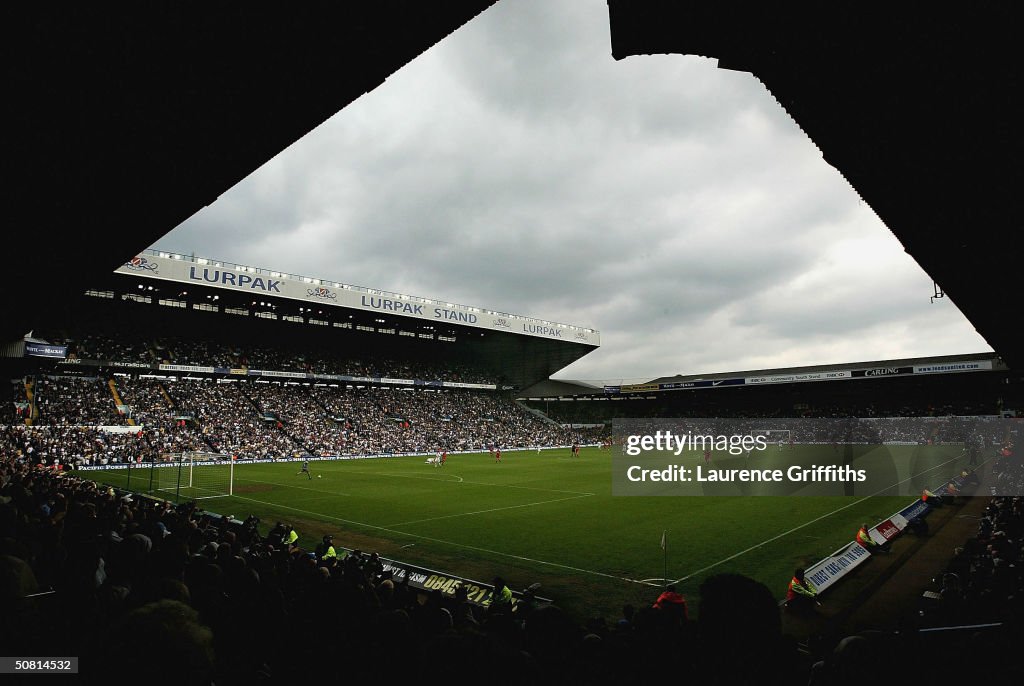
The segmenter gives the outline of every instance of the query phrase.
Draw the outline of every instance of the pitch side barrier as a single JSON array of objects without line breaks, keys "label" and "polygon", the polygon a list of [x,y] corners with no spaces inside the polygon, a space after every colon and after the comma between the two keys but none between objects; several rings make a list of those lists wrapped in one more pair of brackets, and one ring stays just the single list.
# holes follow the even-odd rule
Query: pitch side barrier
[{"label": "pitch side barrier", "polygon": [[[940,497],[961,492],[968,478],[980,491],[997,495],[1024,495],[1019,460],[1000,463],[1003,457],[1012,458],[1012,445],[1024,439],[1024,426],[1019,419],[996,416],[949,416],[941,417],[830,418],[641,418],[613,420],[613,435],[620,439],[612,460],[612,493],[616,496],[842,496],[860,498],[875,496],[915,496],[904,507],[868,529],[872,540],[882,545],[902,534],[916,520],[925,519],[933,507],[930,494]],[[805,570],[805,577],[816,592],[824,592],[862,564],[872,553],[856,541],[850,541]],[[994,460],[996,468],[982,472],[981,467]],[[998,457],[988,451],[1002,444]],[[983,451],[991,456],[978,463]]]},{"label": "pitch side barrier", "polygon": [[[437,571],[386,558],[380,558],[385,573],[390,572],[396,585],[407,581],[410,588],[426,593],[440,591],[445,598],[455,599],[457,590],[461,587],[466,588],[467,602],[486,609],[491,605],[494,595],[493,587],[485,583],[442,572]],[[512,602],[513,610],[522,601],[529,591],[512,591]],[[534,595],[534,601],[542,605],[552,604],[553,600]],[[354,549],[342,548],[347,554],[351,554]]]},{"label": "pitch side barrier", "polygon": [[[854,540],[835,551],[805,570],[805,579],[817,593],[821,593],[832,586],[871,556],[870,552],[863,546]],[[933,508],[929,503],[920,498],[869,529],[869,534],[876,543],[883,544],[897,537],[916,519],[924,519]],[[931,492],[941,494],[945,492],[948,485],[952,484],[958,492],[963,488],[965,480],[961,475],[947,481]]]},{"label": "pitch side barrier", "polygon": [[[409,587],[425,594],[440,591],[444,597],[454,599],[458,588],[465,587],[467,602],[486,609],[491,605],[494,597],[493,586],[474,580],[448,573],[382,557],[380,559],[385,573],[389,572],[395,585],[407,582]],[[549,605],[555,601],[534,594],[533,590],[538,585],[534,585],[525,590],[512,592],[512,609],[532,595],[532,601],[539,605]],[[204,509],[198,509],[200,514],[223,520],[234,526],[242,526],[244,522],[228,515],[224,515]],[[133,498],[139,498],[154,502],[171,502],[150,495],[117,489],[118,496],[129,495]],[[354,553],[355,549],[335,545],[336,551],[345,551],[343,557]]]},{"label": "pitch side barrier", "polygon": [[[494,596],[493,586],[471,579],[387,558],[380,557],[384,573],[390,572],[392,580],[396,585],[407,582],[409,587],[425,594],[440,591],[445,598],[452,599],[456,598],[456,591],[461,587],[466,588],[466,601],[478,607],[487,608],[492,604]],[[512,590],[512,604],[513,610],[528,594],[532,595],[532,591],[518,591]],[[554,600],[533,595],[533,601],[540,605],[550,605]],[[335,545],[336,551],[345,551],[343,557],[354,553],[355,549]],[[229,520],[233,523],[242,524],[237,520]]]},{"label": "pitch side barrier", "polygon": [[[821,593],[846,576],[872,555],[864,546],[854,540],[846,544],[809,567],[805,571],[805,579],[817,593]],[[913,519],[924,518],[932,508],[924,501],[919,499],[868,530],[869,534],[878,544],[892,539],[899,535]]]},{"label": "pitch side barrier", "polygon": [[[412,452],[335,456],[316,456],[310,455],[276,458],[241,459],[233,460],[227,457],[221,460],[211,460],[193,463],[196,468],[228,464],[232,462],[236,464],[264,464],[325,461],[343,461],[373,459],[383,459],[400,457],[435,456],[437,451],[430,452]],[[78,471],[122,470],[128,468],[128,463],[122,462],[103,465],[87,465],[72,467]],[[167,462],[152,462],[132,463],[132,468],[166,468],[179,466],[177,459]],[[491,453],[486,449],[474,449],[476,450],[449,451],[448,455],[461,455]],[[558,446],[542,446],[541,451],[562,450],[570,449],[572,445],[562,445]],[[509,448],[507,452],[535,451],[537,448]],[[579,444],[583,447],[600,447],[598,443]]]}]

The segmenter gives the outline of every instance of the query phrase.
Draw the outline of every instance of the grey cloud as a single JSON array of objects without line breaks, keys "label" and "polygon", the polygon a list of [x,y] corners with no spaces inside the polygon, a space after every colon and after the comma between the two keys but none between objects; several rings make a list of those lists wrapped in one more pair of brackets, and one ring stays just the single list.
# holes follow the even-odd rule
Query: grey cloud
[{"label": "grey cloud", "polygon": [[[933,309],[913,290],[929,282],[896,241],[759,82],[749,75],[716,69],[712,60],[677,55],[611,59],[606,2],[500,2],[276,157],[156,244],[171,250],[599,328],[604,346],[558,374],[559,378],[625,378],[844,361],[853,354],[878,358],[990,350],[949,302]],[[867,236],[876,239],[880,269],[867,260],[858,267],[842,256],[843,244]],[[838,277],[826,279],[829,264]]]}]

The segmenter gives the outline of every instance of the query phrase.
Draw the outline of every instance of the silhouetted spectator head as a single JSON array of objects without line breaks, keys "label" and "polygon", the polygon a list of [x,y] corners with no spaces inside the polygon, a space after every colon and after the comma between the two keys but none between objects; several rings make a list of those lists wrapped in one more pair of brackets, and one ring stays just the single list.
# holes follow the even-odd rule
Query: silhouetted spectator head
[{"label": "silhouetted spectator head", "polygon": [[[181,602],[172,600],[161,600],[131,611],[111,630],[105,648],[102,673],[114,683],[139,680],[141,675],[146,675],[142,681],[151,684],[172,684],[176,686],[209,686],[212,680],[214,655],[212,631],[200,622],[198,612]],[[170,657],[161,661],[158,669],[153,668],[153,646],[159,646],[160,653]]]},{"label": "silhouetted spectator head", "polygon": [[38,591],[36,578],[30,566],[22,559],[9,555],[1,555],[0,560],[0,599],[4,604],[24,598],[28,595]]},{"label": "silhouetted spectator head", "polygon": [[538,663],[550,667],[565,660],[571,647],[580,633],[577,627],[557,605],[548,605],[539,608],[530,614],[525,624],[526,642],[527,651],[537,659]]},{"label": "silhouetted spectator head", "polygon": [[770,590],[763,584],[748,577],[736,574],[721,574],[708,578],[700,587],[700,609],[699,623],[701,634],[710,639],[732,637],[728,643],[738,643],[745,637],[771,638],[781,635],[781,617],[778,605]]},{"label": "silhouetted spectator head", "polygon": [[835,647],[831,660],[834,674],[839,675],[840,683],[862,683],[862,681],[871,679],[874,672],[876,657],[871,653],[869,639],[859,635],[844,637]]},{"label": "silhouetted spectator head", "polygon": [[390,579],[384,579],[376,588],[378,596],[382,605],[387,606],[390,604],[394,596],[394,582]]},{"label": "silhouetted spectator head", "polygon": [[779,673],[789,666],[781,650],[782,641],[781,614],[777,601],[765,585],[748,577],[736,574],[720,574],[709,578],[701,584],[698,625],[701,642],[701,656],[707,674],[717,674],[721,683],[779,683]]}]

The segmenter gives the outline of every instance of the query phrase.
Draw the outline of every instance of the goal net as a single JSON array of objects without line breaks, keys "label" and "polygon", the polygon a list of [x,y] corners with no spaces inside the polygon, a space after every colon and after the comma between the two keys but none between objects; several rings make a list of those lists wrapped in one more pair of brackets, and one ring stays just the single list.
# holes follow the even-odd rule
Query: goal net
[{"label": "goal net", "polygon": [[175,462],[158,470],[156,491],[175,493],[179,498],[198,499],[228,496],[233,495],[234,463],[229,456],[216,453],[186,452],[175,456]]}]

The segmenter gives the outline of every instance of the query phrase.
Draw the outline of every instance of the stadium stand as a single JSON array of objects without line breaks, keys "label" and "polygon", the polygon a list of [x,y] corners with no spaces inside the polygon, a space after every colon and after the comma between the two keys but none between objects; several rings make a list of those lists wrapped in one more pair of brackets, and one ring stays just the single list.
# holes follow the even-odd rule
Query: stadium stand
[{"label": "stadium stand", "polygon": [[[236,683],[365,678],[479,680],[481,673],[496,683],[630,682],[666,674],[722,683],[852,683],[869,679],[908,682],[984,677],[999,681],[1018,676],[1015,642],[974,632],[951,651],[938,650],[918,633],[903,638],[870,631],[809,652],[782,641],[764,592],[746,579],[720,578],[702,588],[700,622],[678,625],[643,608],[609,629],[597,620],[580,627],[552,608],[537,609],[522,625],[445,606],[436,599],[414,605],[403,589],[349,570],[324,575],[302,559],[259,548],[251,531],[190,510],[132,499],[38,470],[8,453],[0,464],[5,581],[4,646],[34,653],[39,645],[100,660],[104,681],[144,678],[151,683]],[[83,274],[103,274],[128,241],[145,245],[206,204],[285,146],[490,3],[456,3],[446,10],[373,4],[311,15],[308,10],[249,12],[242,31],[189,32],[193,18],[158,9],[125,13],[118,19],[84,10],[67,21],[51,9],[12,15],[12,54],[36,54],[36,72],[17,61],[23,116],[16,128],[19,209],[31,208],[35,230],[22,233],[71,288],[85,288]],[[721,58],[723,67],[754,71],[934,277],[948,288],[980,331],[1011,359],[1019,358],[1020,338],[1006,320],[1017,256],[1011,217],[1016,171],[1001,163],[1016,108],[1005,66],[1014,65],[1011,15],[980,12],[973,19],[937,13],[925,18],[917,7],[880,16],[794,11],[736,12],[727,7],[675,7],[669,22],[648,3],[612,3],[613,55],[675,51]],[[60,288],[39,288],[25,308],[25,285],[38,283],[39,259],[15,260],[4,327],[19,337],[55,307],[66,305]],[[50,253],[53,238],[70,225],[87,237],[64,257]],[[38,126],[72,101],[86,103],[72,126]],[[667,33],[673,42],[651,45],[633,25],[638,18]],[[238,27],[236,9],[211,10],[209,27]],[[953,94],[937,109],[933,97],[906,98],[908,92]],[[934,198],[936,188],[953,203],[917,203],[906,198]],[[118,60],[93,45],[126,45]],[[955,599],[957,584],[949,577],[938,592]],[[54,188],[65,198],[46,216],[35,210],[53,204]],[[902,406],[924,413],[936,411],[901,398]],[[149,50],[183,41],[190,50]],[[143,120],[161,135],[138,135]],[[15,393],[35,413],[34,395]],[[712,401],[730,412],[731,397]],[[257,106],[268,116],[243,117]],[[88,355],[106,352],[91,342]]]},{"label": "stadium stand", "polygon": [[[250,382],[218,383],[211,379],[156,380],[121,375],[107,380],[43,375],[38,378],[40,414],[33,426],[20,429],[31,436],[49,436],[53,426],[76,426],[107,435],[98,427],[140,425],[141,440],[147,447],[142,452],[143,460],[160,459],[160,454],[202,449],[246,460],[311,454],[319,456],[403,454],[420,452],[482,450],[497,444],[507,449],[568,445],[584,436],[582,430],[570,430],[545,422],[507,398],[456,389],[441,391],[382,388],[347,389],[277,382]],[[114,454],[88,451],[62,463],[70,466],[92,464],[94,460],[122,461]],[[113,393],[123,401],[118,409]]]},{"label": "stadium stand", "polygon": [[[181,678],[211,677],[219,683],[285,683],[322,674],[322,656],[331,651],[349,677],[371,678],[394,646],[403,646],[411,661],[395,667],[394,677],[458,679],[491,671],[497,659],[504,665],[498,683],[608,683],[663,678],[684,664],[689,672],[721,683],[818,684],[881,672],[894,679],[913,679],[917,663],[904,660],[906,654],[936,658],[951,647],[967,652],[980,643],[1002,647],[1014,638],[1020,614],[1020,500],[995,498],[986,507],[976,537],[964,542],[928,591],[940,598],[922,600],[925,614],[845,635],[842,620],[795,635],[775,591],[742,576],[708,575],[690,604],[697,618],[673,616],[657,609],[659,590],[652,591],[651,604],[613,619],[597,616],[581,621],[553,605],[518,604],[507,614],[488,611],[463,599],[415,590],[384,573],[370,555],[345,551],[335,560],[314,556],[311,543],[289,550],[256,526],[203,511],[192,502],[175,506],[71,476],[51,466],[156,459],[179,448],[205,446],[257,457],[269,445],[280,451],[309,450],[351,437],[352,450],[417,448],[420,440],[479,441],[482,425],[502,424],[504,440],[532,445],[553,428],[509,399],[464,390],[422,391],[372,387],[357,390],[284,383],[218,383],[211,379],[152,379],[120,374],[104,380],[41,375],[28,380],[40,393],[39,425],[16,424],[4,430],[0,467],[5,572],[18,583],[9,587],[3,639],[17,650],[44,639],[58,652],[97,659],[113,675],[143,667],[123,654],[140,648],[124,632],[164,613],[181,618],[172,637],[194,658]],[[109,433],[78,423],[75,418],[117,419],[112,390],[117,391],[142,432]],[[825,602],[854,599],[889,571],[879,565]],[[905,438],[899,422],[882,417],[875,423],[892,438]],[[862,407],[833,405],[832,414],[856,414]],[[12,382],[12,398],[22,398],[26,379]],[[1003,456],[1005,471],[1020,479],[1009,456]],[[1009,661],[993,668],[1000,676],[1013,672]],[[757,417],[753,408],[737,407],[735,414]],[[458,670],[444,655],[462,655]],[[896,547],[893,564],[909,560]],[[265,643],[283,646],[280,653],[263,649]],[[966,659],[952,672],[967,674]],[[995,433],[988,442],[996,445],[1006,437]],[[928,415],[936,406],[907,413]],[[923,590],[905,589],[910,599]],[[822,439],[809,433],[798,440]]]},{"label": "stadium stand", "polygon": [[[943,433],[929,432],[904,418],[950,415],[990,417],[1018,404],[1016,376],[1002,368],[990,372],[781,385],[775,387],[644,393],[606,401],[598,388],[589,401],[529,400],[518,389],[317,382],[315,373],[500,384],[503,375],[460,354],[433,359],[409,349],[354,354],[356,346],[296,346],[285,336],[269,336],[267,346],[183,333],[202,330],[182,319],[165,331],[155,318],[141,332],[117,327],[115,336],[101,331],[118,318],[96,307],[86,320],[44,339],[67,345],[71,362],[25,359],[11,376],[12,421],[2,435],[2,532],[8,576],[19,580],[8,597],[15,611],[4,620],[4,639],[13,647],[34,645],[45,636],[56,652],[89,657],[114,676],[145,667],[123,655],[140,647],[126,632],[156,622],[192,658],[190,675],[168,670],[184,683],[197,676],[221,683],[292,683],[324,674],[323,655],[332,654],[347,678],[373,678],[398,645],[410,660],[388,668],[391,678],[477,680],[482,673],[498,683],[617,683],[660,678],[685,670],[716,683],[765,683],[806,684],[858,673],[857,651],[869,647],[888,676],[913,678],[913,669],[898,658],[907,649],[935,659],[953,641],[960,650],[979,640],[969,628],[927,634],[926,629],[984,624],[987,640],[1005,641],[1011,625],[1003,602],[998,619],[987,613],[941,615],[924,606],[933,622],[898,620],[892,609],[917,604],[923,589],[901,580],[900,569],[922,564],[921,545],[939,540],[955,513],[970,507],[946,508],[931,520],[933,533],[896,540],[892,554],[872,563],[822,594],[826,610],[817,623],[795,623],[779,605],[785,579],[774,589],[742,576],[708,574],[688,600],[690,618],[679,618],[655,609],[661,589],[621,617],[568,613],[559,602],[533,602],[524,589],[510,614],[496,613],[462,598],[411,587],[353,549],[373,541],[335,533],[336,559],[323,559],[300,526],[297,547],[274,543],[273,528],[204,511],[190,500],[176,505],[67,474],[63,467],[155,463],[188,452],[218,453],[244,459],[476,450],[608,442],[615,417],[734,417],[750,429],[766,418],[799,419],[791,428],[792,441],[828,441],[834,437],[815,429],[814,418],[861,417],[853,438],[920,442],[962,440],[954,423],[942,423]],[[880,588],[908,599],[856,625]],[[250,368],[247,364],[304,376],[243,378],[200,370]],[[954,581],[936,568],[937,593],[952,597]],[[985,445],[999,445],[1006,437],[994,431]]]},{"label": "stadium stand", "polygon": [[364,355],[362,359],[351,359],[326,351],[293,350],[192,340],[179,336],[146,337],[127,333],[114,339],[100,334],[88,334],[79,339],[60,332],[39,334],[52,344],[67,346],[69,358],[80,360],[131,361],[151,364],[198,365],[215,367],[265,369],[280,371],[332,374],[346,374],[365,377],[426,378],[467,383],[495,384],[496,375],[468,364],[452,361],[443,365],[423,360],[414,362]]},{"label": "stadium stand", "polygon": [[[387,665],[390,678],[444,679],[460,684],[501,667],[493,683],[603,683],[663,674],[665,651],[684,663],[721,672],[738,657],[755,659],[763,683],[799,683],[799,653],[781,634],[777,610],[768,589],[744,577],[715,576],[704,582],[699,623],[649,607],[638,610],[630,621],[609,626],[600,619],[579,627],[555,605],[535,607],[528,603],[485,612],[461,599],[446,600],[434,592],[421,603],[416,593],[382,573],[371,555],[350,553],[339,559],[319,560],[302,546],[291,550],[260,535],[251,522],[234,522],[204,514],[191,504],[179,506],[126,495],[88,481],[33,467],[8,455],[2,461],[4,572],[17,583],[6,584],[3,644],[18,654],[44,641],[50,650],[102,663],[105,678],[127,678],[148,667],[140,652],[154,659],[173,647],[176,664],[164,666],[182,683],[288,683],[321,677],[326,654],[348,678],[374,678],[396,648],[407,658]],[[154,634],[145,632],[150,613],[178,618]]]},{"label": "stadium stand", "polygon": [[[1022,510],[1019,499],[991,499],[978,525],[978,534],[958,548],[941,579],[929,628],[863,631],[834,641],[820,636],[803,645],[782,631],[781,612],[771,591],[754,580],[731,574],[711,575],[700,586],[698,619],[661,609],[655,600],[610,622],[598,616],[579,624],[554,605],[523,604],[488,612],[457,596],[448,600],[437,591],[425,597],[384,573],[375,555],[352,552],[326,559],[303,546],[289,550],[270,535],[261,536],[254,521],[241,522],[204,513],[191,503],[179,506],[124,494],[88,481],[33,467],[5,451],[0,467],[4,587],[3,642],[14,653],[28,652],[42,642],[55,653],[74,655],[103,665],[105,678],[134,677],[173,647],[177,664],[165,666],[181,683],[288,683],[322,676],[325,658],[348,679],[379,677],[381,666],[396,649],[406,658],[386,663],[390,678],[444,679],[460,684],[490,673],[498,661],[502,672],[488,679],[496,683],[615,683],[647,681],[685,672],[718,683],[812,684],[843,683],[883,673],[886,684],[914,679],[923,661],[940,659],[951,647],[959,658],[943,660],[942,673],[949,678],[968,677],[977,669],[971,650],[984,649],[987,675],[1000,679],[1015,675],[1011,661],[998,657],[1016,639],[1020,614],[1020,537]],[[133,635],[162,613],[175,618],[154,634]]]}]

